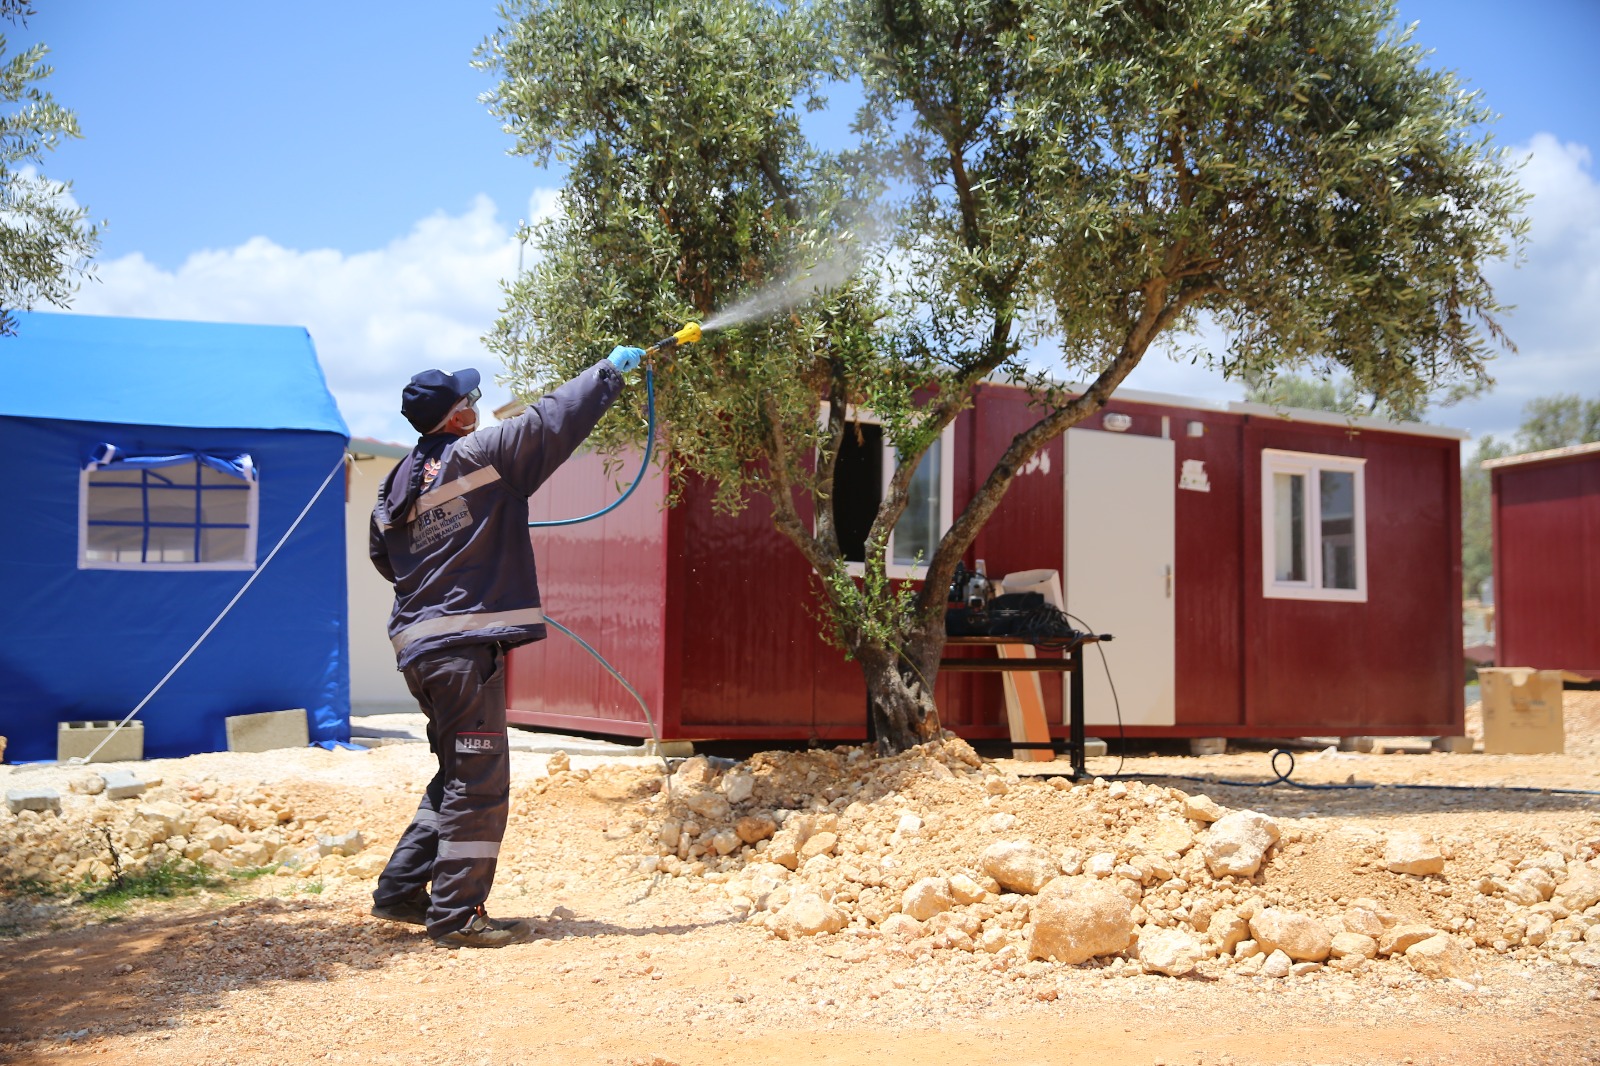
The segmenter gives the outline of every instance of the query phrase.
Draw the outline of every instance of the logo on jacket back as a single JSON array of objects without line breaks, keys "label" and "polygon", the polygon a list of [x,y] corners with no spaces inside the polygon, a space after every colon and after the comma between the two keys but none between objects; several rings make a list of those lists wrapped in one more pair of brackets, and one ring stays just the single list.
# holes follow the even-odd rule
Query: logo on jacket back
[{"label": "logo on jacket back", "polygon": [[414,553],[422,551],[436,544],[447,537],[471,525],[473,518],[465,498],[458,497],[419,513],[410,527],[410,550]]}]

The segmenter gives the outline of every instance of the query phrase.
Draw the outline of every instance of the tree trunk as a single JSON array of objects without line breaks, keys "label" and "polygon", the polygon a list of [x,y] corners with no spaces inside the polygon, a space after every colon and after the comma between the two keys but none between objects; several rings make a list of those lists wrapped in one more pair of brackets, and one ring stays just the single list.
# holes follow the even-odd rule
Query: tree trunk
[{"label": "tree trunk", "polygon": [[899,652],[875,645],[858,648],[856,657],[862,668],[867,690],[869,710],[879,755],[894,754],[940,736],[941,726],[934,700],[934,684],[943,643],[943,623],[941,617],[937,631],[931,629],[907,635]]}]

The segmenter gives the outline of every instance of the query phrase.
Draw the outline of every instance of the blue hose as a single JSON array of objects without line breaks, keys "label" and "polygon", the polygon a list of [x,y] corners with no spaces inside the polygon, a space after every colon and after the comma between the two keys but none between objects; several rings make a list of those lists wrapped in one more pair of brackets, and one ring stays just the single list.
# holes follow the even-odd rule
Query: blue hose
[{"label": "blue hose", "polygon": [[[645,452],[638,475],[623,493],[610,504],[590,514],[573,518],[528,522],[530,528],[555,527],[579,524],[600,518],[620,506],[635,490],[644,479],[648,471],[652,456],[655,431],[655,409],[653,383],[653,369],[647,365],[645,380],[647,399],[647,431]],[[653,739],[659,741],[654,721],[649,709],[642,697],[620,672],[615,668],[590,644],[556,620],[546,615],[544,621],[569,637],[591,656],[632,695],[641,708]]]},{"label": "blue hose", "polygon": [[[599,510],[584,516],[571,518],[528,522],[529,528],[556,527],[578,524],[602,517],[621,505],[635,490],[644,479],[652,457],[655,431],[655,410],[653,384],[653,369],[647,365],[645,380],[647,396],[647,431],[645,452],[639,473],[631,484],[615,501]],[[571,633],[563,628],[563,632]]]}]

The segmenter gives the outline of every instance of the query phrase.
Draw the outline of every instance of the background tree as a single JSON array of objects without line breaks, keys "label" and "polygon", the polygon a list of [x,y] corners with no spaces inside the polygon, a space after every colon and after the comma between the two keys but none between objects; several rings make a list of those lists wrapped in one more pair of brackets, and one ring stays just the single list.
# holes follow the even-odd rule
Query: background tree
[{"label": "background tree", "polygon": [[1420,421],[1426,412],[1426,400],[1401,405],[1370,395],[1362,394],[1348,377],[1320,378],[1289,374],[1281,374],[1267,380],[1247,383],[1246,400],[1279,407],[1328,411],[1352,417],[1375,417],[1398,421]]},{"label": "background tree", "polygon": [[1600,396],[1586,400],[1574,392],[1532,399],[1523,409],[1523,421],[1517,433],[1517,448],[1523,452],[1541,451],[1600,441]]},{"label": "background tree", "polygon": [[[1265,379],[1281,368],[1346,373],[1359,391],[1411,406],[1439,387],[1487,383],[1486,359],[1505,340],[1482,265],[1521,246],[1520,192],[1481,128],[1489,113],[1392,28],[1393,5],[1362,0],[1057,2],[850,0],[812,5],[729,0],[666,0],[645,13],[617,0],[531,0],[513,6],[478,58],[501,79],[489,102],[525,154],[570,162],[561,218],[538,231],[540,266],[509,288],[506,314],[490,339],[522,388],[538,388],[570,373],[620,338],[653,336],[663,323],[708,316],[743,293],[845,247],[857,247],[871,269],[788,315],[721,333],[658,380],[673,478],[708,477],[730,508],[758,493],[819,578],[834,639],[862,666],[881,744],[897,749],[917,741],[936,723],[930,689],[944,641],[945,586],[1024,463],[1050,440],[1098,410],[1157,340],[1208,315],[1230,338],[1212,363],[1240,379]],[[923,584],[888,582],[883,554],[922,454],[991,376],[1029,386],[1039,418],[1015,437],[927,560]],[[833,477],[851,403],[873,408],[899,458],[867,538],[865,579],[849,577],[833,513]],[[799,115],[830,78],[855,75],[866,91],[852,150],[830,155],[806,143]],[[1027,366],[1025,352],[1048,348],[1089,386],[1070,395]],[[637,406],[606,429],[613,441],[638,432]]]},{"label": "background tree", "polygon": [[[98,228],[89,222],[87,209],[75,205],[70,198],[70,183],[52,181],[36,171],[47,152],[54,150],[64,137],[81,137],[75,114],[59,105],[38,85],[53,72],[43,61],[49,50],[41,43],[8,58],[6,37],[0,33],[0,138],[0,336],[14,333],[16,323],[9,312],[45,302],[64,307],[89,269],[89,260],[99,246]],[[0,0],[0,18],[19,23],[33,13],[29,5],[11,0]]]}]

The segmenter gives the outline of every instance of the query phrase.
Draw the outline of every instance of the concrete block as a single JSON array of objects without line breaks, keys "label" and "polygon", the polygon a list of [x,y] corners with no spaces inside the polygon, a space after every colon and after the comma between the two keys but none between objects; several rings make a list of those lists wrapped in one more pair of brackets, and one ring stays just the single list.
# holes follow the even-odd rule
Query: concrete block
[{"label": "concrete block", "polygon": [[228,750],[238,752],[259,752],[284,748],[305,747],[309,741],[306,709],[289,710],[230,716],[225,719]]},{"label": "concrete block", "polygon": [[1433,751],[1440,752],[1466,754],[1472,754],[1476,748],[1474,738],[1467,736],[1441,736],[1433,738],[1432,745]]},{"label": "concrete block", "polygon": [[1085,738],[1084,745],[1084,757],[1102,757],[1108,754],[1108,746],[1105,740],[1098,738]]},{"label": "concrete block", "polygon": [[643,754],[650,757],[673,758],[691,758],[694,754],[694,746],[692,741],[675,740],[671,741],[657,741],[653,739],[648,739],[643,742]]},{"label": "concrete block", "polygon": [[318,835],[319,854],[324,856],[333,855],[352,856],[362,851],[365,847],[364,838],[358,830],[339,835]]},{"label": "concrete block", "polygon": [[131,771],[123,770],[113,770],[102,773],[105,784],[104,794],[108,799],[117,800],[137,797],[150,788],[162,783],[160,777],[146,779]]},{"label": "concrete block", "polygon": [[105,740],[105,745],[89,762],[122,762],[143,760],[144,746],[144,723],[138,720],[132,720],[119,729],[117,721],[70,721],[58,723],[57,762],[86,758]]},{"label": "concrete block", "polygon": [[1204,738],[1190,738],[1189,743],[1190,751],[1192,756],[1222,755],[1227,751],[1227,738],[1213,737]]},{"label": "concrete block", "polygon": [[59,813],[61,808],[60,795],[53,789],[32,789],[30,790],[9,790],[6,794],[6,801],[9,811],[14,814],[27,810],[40,812],[49,811]]},{"label": "concrete block", "polygon": [[1373,752],[1375,741],[1372,736],[1348,736],[1339,738],[1338,750],[1351,752],[1368,753]]}]

